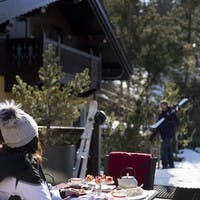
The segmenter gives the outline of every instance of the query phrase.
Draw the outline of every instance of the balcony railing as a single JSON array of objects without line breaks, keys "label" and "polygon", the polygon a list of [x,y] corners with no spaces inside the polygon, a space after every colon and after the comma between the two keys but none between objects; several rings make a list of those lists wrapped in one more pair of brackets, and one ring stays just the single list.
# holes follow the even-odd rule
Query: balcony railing
[{"label": "balcony railing", "polygon": [[51,44],[54,46],[58,56],[60,59],[60,65],[62,66],[63,70],[69,74],[75,74],[75,73],[83,71],[85,68],[89,68],[90,72],[91,82],[92,83],[91,87],[94,88],[98,88],[101,80],[101,58],[93,55],[92,53],[88,53],[74,48],[61,43],[50,39],[46,37],[44,37],[44,48],[47,48],[48,45]]},{"label": "balcony railing", "polygon": [[14,73],[29,73],[32,71],[34,71],[40,67],[41,67],[42,63],[42,53],[43,49],[42,44],[42,40],[34,38],[34,39],[27,38],[25,39],[11,39],[7,40],[7,58],[8,58],[7,62],[8,66],[7,65],[8,70],[6,70],[7,72]]},{"label": "balcony railing", "polygon": [[61,43],[57,42],[46,37],[44,37],[43,40],[38,38],[14,39],[7,40],[7,51],[6,56],[7,54],[7,60],[5,68],[5,87],[6,91],[10,91],[15,80],[15,75],[20,75],[27,83],[32,84],[36,84],[38,80],[38,75],[37,77],[38,70],[42,65],[42,54],[44,50],[49,45],[47,44],[51,44],[56,48],[56,52],[60,59],[59,62],[62,67],[62,70],[68,74],[73,75],[84,70],[86,68],[90,69],[91,84],[91,88],[98,88],[100,83],[101,77],[101,58],[95,56],[86,52],[79,50]]}]

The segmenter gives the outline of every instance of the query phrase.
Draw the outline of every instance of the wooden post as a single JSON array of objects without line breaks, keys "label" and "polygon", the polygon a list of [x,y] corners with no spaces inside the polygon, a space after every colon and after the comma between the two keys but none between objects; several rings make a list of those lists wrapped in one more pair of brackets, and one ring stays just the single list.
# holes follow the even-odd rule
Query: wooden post
[{"label": "wooden post", "polygon": [[99,171],[99,160],[98,155],[100,155],[99,149],[100,151],[99,144],[99,125],[95,123],[94,126],[92,137],[91,145],[89,155],[89,157],[87,169],[87,174],[91,174],[95,176],[98,175]]}]

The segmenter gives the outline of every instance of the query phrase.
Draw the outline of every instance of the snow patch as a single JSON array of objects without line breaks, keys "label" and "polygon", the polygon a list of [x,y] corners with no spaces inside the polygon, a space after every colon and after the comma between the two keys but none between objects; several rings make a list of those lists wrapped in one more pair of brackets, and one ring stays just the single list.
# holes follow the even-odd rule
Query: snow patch
[{"label": "snow patch", "polygon": [[[154,184],[163,185],[176,186],[180,187],[193,188],[200,188],[200,153],[196,151],[189,149],[184,149],[181,156],[184,158],[182,162],[175,162],[175,168],[167,169],[156,169],[155,175],[155,179]],[[200,152],[200,148],[196,148],[199,150]]]}]

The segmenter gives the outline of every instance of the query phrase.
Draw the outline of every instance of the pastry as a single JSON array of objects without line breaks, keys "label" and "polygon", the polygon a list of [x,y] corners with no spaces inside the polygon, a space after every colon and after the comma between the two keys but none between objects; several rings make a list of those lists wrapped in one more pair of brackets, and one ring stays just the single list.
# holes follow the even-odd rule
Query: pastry
[{"label": "pastry", "polygon": [[103,176],[96,176],[95,179],[95,183],[97,184],[101,184],[103,180],[102,177]]},{"label": "pastry", "polygon": [[94,176],[89,174],[85,177],[85,181],[88,182],[92,182],[90,181],[94,180]]},{"label": "pastry", "polygon": [[113,184],[113,177],[111,176],[106,176],[105,179],[105,183],[108,184]]}]

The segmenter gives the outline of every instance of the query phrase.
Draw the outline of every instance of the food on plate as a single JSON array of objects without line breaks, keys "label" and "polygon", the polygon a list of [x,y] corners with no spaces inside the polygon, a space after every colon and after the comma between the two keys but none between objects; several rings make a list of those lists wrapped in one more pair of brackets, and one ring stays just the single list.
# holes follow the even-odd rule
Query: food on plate
[{"label": "food on plate", "polygon": [[132,187],[134,188],[130,188],[126,189],[126,194],[129,198],[130,195],[132,197],[133,196],[142,195],[143,193],[143,189],[140,187]]},{"label": "food on plate", "polygon": [[115,197],[125,195],[127,197],[132,197],[140,195],[144,194],[143,193],[143,189],[140,187],[134,187],[130,188],[124,189],[115,190],[110,194]]},{"label": "food on plate", "polygon": [[90,181],[94,180],[94,176],[89,174],[85,177],[85,181],[88,182],[92,182]]},{"label": "food on plate", "polygon": [[107,175],[98,175],[101,176],[102,180],[104,181],[106,176]]},{"label": "food on plate", "polygon": [[78,189],[70,188],[66,188],[68,189],[64,189],[60,190],[60,194],[62,198],[71,197],[78,197],[79,196],[87,194],[86,193],[84,189]]},{"label": "food on plate", "polygon": [[123,199],[127,196],[125,194],[118,192],[112,192],[111,195],[115,198],[119,199]]},{"label": "food on plate", "polygon": [[105,183],[108,184],[113,184],[114,180],[113,182],[113,177],[111,176],[105,176]]},{"label": "food on plate", "polygon": [[101,184],[103,180],[102,176],[96,176],[95,179],[95,183],[97,184]]},{"label": "food on plate", "polygon": [[69,187],[75,189],[81,189],[82,188],[82,184],[70,184]]}]

